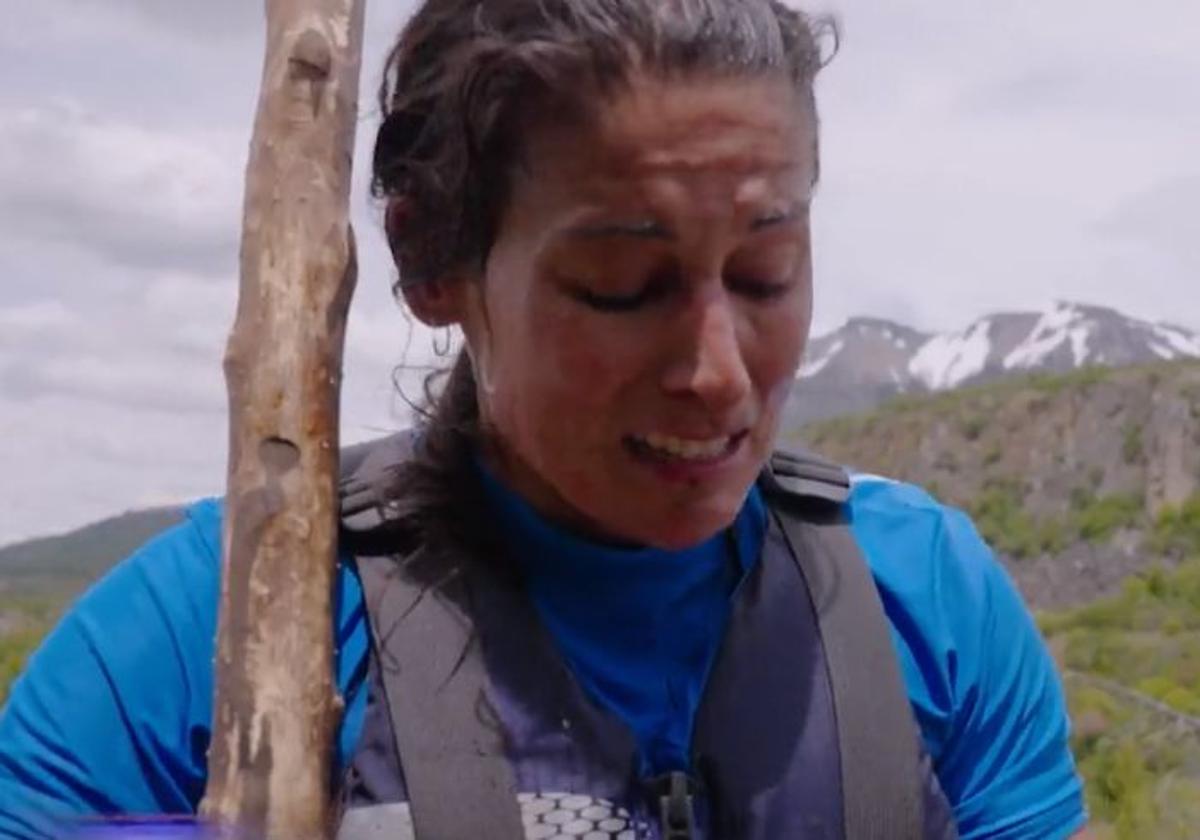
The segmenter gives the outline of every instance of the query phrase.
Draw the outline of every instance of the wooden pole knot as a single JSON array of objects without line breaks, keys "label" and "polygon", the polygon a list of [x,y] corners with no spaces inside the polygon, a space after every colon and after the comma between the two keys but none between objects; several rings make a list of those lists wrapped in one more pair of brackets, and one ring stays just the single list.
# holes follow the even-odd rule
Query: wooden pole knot
[{"label": "wooden pole knot", "polygon": [[319,83],[327,81],[332,71],[332,51],[326,38],[316,30],[310,28],[301,33],[294,43],[288,59],[289,76],[292,80]]}]

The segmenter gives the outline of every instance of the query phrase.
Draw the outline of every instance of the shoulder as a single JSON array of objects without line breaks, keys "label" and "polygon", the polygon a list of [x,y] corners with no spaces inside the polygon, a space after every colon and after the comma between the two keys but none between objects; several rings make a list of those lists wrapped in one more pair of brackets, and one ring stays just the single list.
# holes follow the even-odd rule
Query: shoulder
[{"label": "shoulder", "polygon": [[[208,656],[204,649],[215,629],[220,570],[220,503],[209,498],[186,507],[182,521],[159,534],[117,564],[81,596],[65,615],[54,635],[75,635],[90,638],[93,651],[116,664],[127,664],[134,670],[148,664],[164,664],[161,656],[148,661],[143,654],[171,652],[172,658],[185,661]],[[150,691],[149,681],[130,681],[129,688],[143,686]]]},{"label": "shoulder", "polygon": [[937,605],[956,615],[986,601],[990,587],[1008,582],[1004,571],[966,513],[941,503],[917,486],[873,475],[851,473],[847,507],[851,528],[864,553],[882,594],[899,606],[923,608]]},{"label": "shoulder", "polygon": [[[224,503],[220,498],[205,498],[186,507],[183,522],[158,536],[113,569],[67,617],[127,629],[111,635],[122,659],[138,661],[151,652],[146,646],[158,646],[157,654],[168,654],[181,659],[180,666],[187,671],[198,722],[207,730],[212,694],[212,665],[217,629],[222,573],[222,542]],[[368,652],[368,627],[361,587],[349,558],[340,556],[335,581],[333,626],[338,686],[348,701],[347,721],[353,729],[342,740],[343,755],[349,748],[348,740],[361,714],[359,692],[365,675]],[[150,615],[163,632],[157,636],[133,632]]]},{"label": "shoulder", "polygon": [[964,686],[957,681],[963,664],[971,671],[986,667],[987,648],[984,644],[986,626],[995,620],[996,593],[1004,592],[1003,607],[1022,607],[1006,574],[965,513],[941,503],[919,487],[869,474],[851,474],[851,490],[847,505],[851,529],[870,568],[890,623],[911,699],[930,750],[936,760],[950,735]]},{"label": "shoulder", "polygon": [[[152,615],[157,625],[169,628],[186,622],[202,636],[215,626],[215,612],[220,570],[220,502],[207,498],[186,508],[181,522],[153,538],[115,566],[83,595],[67,615],[63,622],[93,621],[110,628],[139,624],[146,615]],[[133,633],[112,638],[114,652],[128,653]]]},{"label": "shoulder", "polygon": [[[0,721],[0,800],[12,807],[0,809],[0,835],[16,829],[29,814],[87,814],[99,812],[188,812],[203,788],[204,745],[192,735],[207,729],[211,703],[211,666],[219,570],[219,513],[211,500],[188,508],[182,522],[166,530],[119,563],[76,601],[30,659],[24,674],[15,682]],[[152,768],[146,762],[146,755],[156,756]]]},{"label": "shoulder", "polygon": [[1084,813],[1081,788],[1070,753],[1067,710],[1055,666],[1014,583],[965,514],[939,502],[918,487],[870,475],[853,475],[847,506],[851,528],[871,570],[887,614],[910,701],[944,790],[950,799],[963,837],[1064,837],[1082,824]]}]

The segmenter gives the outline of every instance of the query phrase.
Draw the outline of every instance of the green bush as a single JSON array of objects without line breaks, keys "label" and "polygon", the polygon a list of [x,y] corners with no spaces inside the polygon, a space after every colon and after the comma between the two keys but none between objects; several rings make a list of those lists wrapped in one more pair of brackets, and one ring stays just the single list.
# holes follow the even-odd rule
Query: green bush
[{"label": "green bush", "polygon": [[1155,553],[1177,555],[1188,557],[1200,557],[1200,492],[1193,495],[1177,508],[1167,508],[1161,512],[1154,523],[1149,540],[1150,547]]},{"label": "green bush", "polygon": [[1040,614],[1037,619],[1044,635],[1052,636],[1075,630],[1087,631],[1094,635],[1094,631],[1151,632],[1179,638],[1180,652],[1186,662],[1196,661],[1197,676],[1200,680],[1200,637],[1194,638],[1190,635],[1200,631],[1200,557],[1170,570],[1155,566],[1125,580],[1119,594],[1099,600],[1073,610]]},{"label": "green bush", "polygon": [[1101,543],[1107,541],[1117,530],[1136,526],[1142,518],[1144,507],[1142,498],[1133,494],[1119,494],[1100,497],[1082,498],[1077,501],[1073,499],[1074,513],[1073,517],[1075,529],[1080,538],[1090,543]]},{"label": "green bush", "polygon": [[1117,827],[1117,838],[1152,837],[1157,816],[1152,797],[1152,779],[1138,745],[1131,740],[1123,740],[1113,748],[1098,752],[1089,769],[1092,783],[1089,787],[1089,805],[1096,814]]},{"label": "green bush", "polygon": [[5,703],[12,683],[23,670],[29,656],[40,642],[44,634],[41,629],[26,629],[0,637],[0,707]]},{"label": "green bush", "polygon": [[962,422],[961,427],[962,432],[968,441],[976,441],[982,434],[987,426],[987,418],[981,415],[975,415],[968,418]]},{"label": "green bush", "polygon": [[1140,681],[1135,685],[1135,689],[1153,698],[1178,711],[1191,715],[1200,715],[1200,698],[1195,691],[1188,687],[1179,684],[1171,677],[1161,674],[1156,674]]},{"label": "green bush", "polygon": [[1141,423],[1130,423],[1125,426],[1122,447],[1122,455],[1126,464],[1137,464],[1143,459],[1144,453],[1142,434],[1143,429]]},{"label": "green bush", "polygon": [[1133,494],[1119,494],[1097,497],[1088,487],[1077,487],[1072,492],[1068,517],[1036,516],[1025,510],[1025,486],[1013,479],[991,479],[968,508],[983,537],[997,550],[1015,558],[1060,553],[1074,540],[1080,539],[1093,543],[1102,543],[1108,540],[1119,530],[1138,526],[1144,518],[1143,500]]},{"label": "green bush", "polygon": [[1018,482],[1005,479],[990,480],[970,508],[970,512],[981,534],[996,551],[1018,558],[1031,556],[1043,551],[1043,539],[1055,540],[1055,534],[1051,531],[1042,529],[1040,523],[1023,510],[1024,487]]},{"label": "green bush", "polygon": [[1067,547],[1071,540],[1069,529],[1060,518],[1045,518],[1038,523],[1036,530],[1037,545],[1041,552],[1053,555],[1061,554]]},{"label": "green bush", "polygon": [[1184,746],[1177,741],[1130,730],[1117,737],[1103,736],[1097,739],[1086,752],[1076,752],[1093,824],[1099,830],[1098,837],[1114,837],[1120,840],[1193,840],[1195,827],[1200,821],[1200,781],[1184,769],[1189,749],[1195,751],[1195,744]]}]

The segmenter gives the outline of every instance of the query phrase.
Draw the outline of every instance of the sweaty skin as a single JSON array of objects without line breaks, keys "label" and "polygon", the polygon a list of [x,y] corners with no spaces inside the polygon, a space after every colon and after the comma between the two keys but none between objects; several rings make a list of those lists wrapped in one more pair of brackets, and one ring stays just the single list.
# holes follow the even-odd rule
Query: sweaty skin
[{"label": "sweaty skin", "polygon": [[[816,174],[815,126],[788,83],[772,79],[637,80],[598,108],[590,123],[539,126],[526,137],[525,162],[515,175],[510,201],[482,273],[464,272],[404,291],[414,313],[428,324],[462,326],[475,367],[490,462],[510,486],[546,516],[597,539],[675,549],[698,544],[733,521],[772,447],[783,407],[807,341],[813,300],[809,211]],[[646,448],[646,439],[709,445],[729,441],[718,457],[681,462]],[[1072,840],[1093,840],[1086,828]]]},{"label": "sweaty skin", "polygon": [[807,340],[811,310],[810,202],[816,166],[813,126],[789,84],[773,79],[659,81],[642,77],[601,105],[586,125],[539,126],[532,133],[483,275],[457,279],[432,321],[462,324],[475,364],[492,460],[507,482],[546,515],[601,539],[673,549],[697,544],[731,523],[772,448],[779,417]]}]

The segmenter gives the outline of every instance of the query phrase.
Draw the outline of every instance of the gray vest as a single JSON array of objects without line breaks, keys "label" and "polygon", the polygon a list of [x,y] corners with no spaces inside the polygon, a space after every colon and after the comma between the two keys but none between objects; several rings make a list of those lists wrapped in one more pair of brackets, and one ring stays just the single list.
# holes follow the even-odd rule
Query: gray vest
[{"label": "gray vest", "polygon": [[387,522],[381,482],[408,444],[393,438],[343,456],[344,543],[355,553],[373,635],[365,725],[345,780],[341,840],[584,838],[595,840],[949,840],[957,836],[950,809],[921,746],[874,583],[843,518],[849,483],[842,469],[811,458],[779,453],[761,479],[771,513],[761,558],[736,591],[731,619],[698,710],[692,746],[692,772],[638,779],[636,742],[626,724],[588,698],[561,657],[518,578],[487,558],[461,558],[422,549],[397,557],[377,537]]}]

